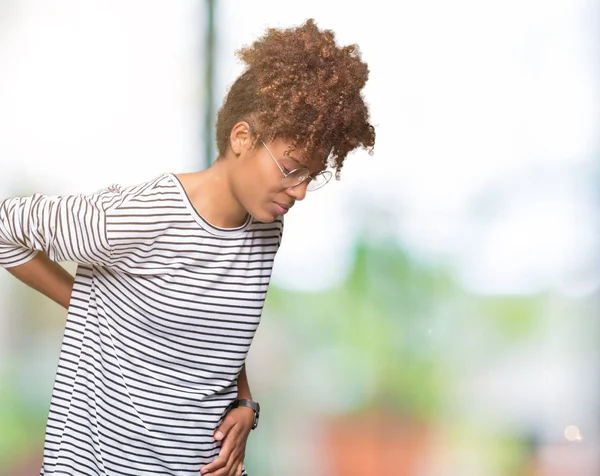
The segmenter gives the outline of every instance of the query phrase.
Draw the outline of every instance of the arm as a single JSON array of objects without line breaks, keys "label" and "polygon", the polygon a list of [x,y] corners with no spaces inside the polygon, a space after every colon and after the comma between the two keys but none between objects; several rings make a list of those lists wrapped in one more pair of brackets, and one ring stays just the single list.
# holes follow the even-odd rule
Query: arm
[{"label": "arm", "polygon": [[15,266],[7,269],[10,273],[25,284],[40,292],[66,309],[68,309],[74,281],[74,277],[60,265],[50,260],[45,253],[40,252],[32,259],[24,264]]},{"label": "arm", "polygon": [[10,268],[25,264],[29,261],[40,251],[44,251],[49,259],[56,262],[69,261],[80,263],[105,265],[110,263],[111,252],[106,225],[107,214],[111,206],[118,202],[119,196],[116,190],[106,190],[87,196],[81,195],[60,197],[37,194],[32,196],[12,198],[0,201],[0,266]]},{"label": "arm", "polygon": [[[201,468],[201,475],[232,474],[232,471],[236,470],[235,474],[241,474],[245,454],[246,442],[252,427],[254,420],[254,412],[251,408],[240,406],[229,411],[225,416],[221,425],[215,429],[214,436],[217,441],[222,441],[221,450],[217,459],[206,465]],[[242,399],[252,399],[248,383],[245,362],[237,378],[238,394],[237,398]]]},{"label": "arm", "polygon": [[103,191],[89,196],[47,196],[39,194],[28,197],[11,198],[0,201],[0,266],[4,267],[19,280],[68,309],[73,286],[73,277],[57,262],[64,261],[72,261],[91,264],[104,264],[109,262],[111,253],[106,231],[106,212],[108,205],[115,196],[114,192]]},{"label": "arm", "polygon": [[67,261],[89,264],[110,264],[111,253],[106,226],[107,214],[120,197],[118,189],[112,187],[91,195],[59,196],[49,196],[38,194],[27,197],[19,197],[0,200],[0,267],[4,267],[20,281],[40,292],[68,310],[74,279],[58,262]]},{"label": "arm", "polygon": [[240,372],[237,379],[238,393],[238,397],[236,398],[243,399],[248,399],[252,400],[251,392],[250,390],[246,372],[246,364],[244,363]]}]

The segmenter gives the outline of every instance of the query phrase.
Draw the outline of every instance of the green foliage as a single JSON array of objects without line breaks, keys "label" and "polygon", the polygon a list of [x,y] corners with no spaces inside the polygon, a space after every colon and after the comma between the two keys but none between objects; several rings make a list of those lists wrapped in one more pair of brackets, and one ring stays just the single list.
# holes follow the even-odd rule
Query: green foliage
[{"label": "green foliage", "polygon": [[41,452],[46,415],[36,409],[32,409],[20,395],[17,391],[17,387],[9,375],[2,375],[3,384],[0,390],[0,433],[0,460],[5,467],[9,466],[16,462],[24,459],[34,448]]},{"label": "green foliage", "polygon": [[[356,396],[353,410],[359,412],[373,407],[384,408],[389,412],[402,413],[425,419],[435,418],[450,390],[451,372],[447,366],[445,356],[453,347],[461,345],[462,331],[454,332],[452,327],[461,326],[482,319],[509,343],[534,331],[539,307],[535,299],[515,298],[491,298],[469,295],[453,281],[451,271],[443,268],[429,268],[413,260],[410,255],[396,244],[376,246],[364,241],[357,244],[354,266],[345,283],[333,289],[318,293],[294,292],[271,287],[267,304],[272,311],[283,317],[308,354],[318,353],[333,348],[342,349],[335,367],[343,369],[347,379],[359,380],[370,389]],[[464,338],[476,341],[477,336],[472,333]]]}]

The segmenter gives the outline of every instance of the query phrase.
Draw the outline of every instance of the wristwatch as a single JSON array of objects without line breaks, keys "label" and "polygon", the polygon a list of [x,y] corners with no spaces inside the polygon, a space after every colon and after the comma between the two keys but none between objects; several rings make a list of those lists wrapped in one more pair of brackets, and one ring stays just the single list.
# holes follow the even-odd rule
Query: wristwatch
[{"label": "wristwatch", "polygon": [[246,406],[250,408],[254,411],[255,415],[253,426],[250,428],[253,430],[257,428],[259,420],[260,411],[260,407],[259,403],[248,399],[237,399],[232,401],[226,409],[226,413],[235,408],[242,406]]}]

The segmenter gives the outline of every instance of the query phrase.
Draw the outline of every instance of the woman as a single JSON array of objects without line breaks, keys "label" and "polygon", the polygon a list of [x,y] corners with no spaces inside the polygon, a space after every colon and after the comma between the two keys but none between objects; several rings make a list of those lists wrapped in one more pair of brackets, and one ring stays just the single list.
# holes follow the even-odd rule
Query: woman
[{"label": "woman", "polygon": [[[218,114],[216,135],[219,157],[206,171],[176,175],[168,173],[131,187],[112,186],[90,195],[13,197],[0,202],[0,264],[19,279],[69,310],[46,430],[42,475],[183,475],[206,474],[224,476],[246,474],[243,464],[248,433],[257,426],[260,408],[251,395],[244,363],[260,318],[274,259],[282,237],[283,217],[309,191],[325,186],[334,171],[338,176],[348,152],[360,147],[373,149],[375,136],[361,92],[369,73],[355,46],[338,47],[333,32],[320,30],[311,19],[297,29],[270,29],[254,44],[237,52],[247,67],[231,87]],[[79,263],[75,279],[56,263],[69,260]]]}]

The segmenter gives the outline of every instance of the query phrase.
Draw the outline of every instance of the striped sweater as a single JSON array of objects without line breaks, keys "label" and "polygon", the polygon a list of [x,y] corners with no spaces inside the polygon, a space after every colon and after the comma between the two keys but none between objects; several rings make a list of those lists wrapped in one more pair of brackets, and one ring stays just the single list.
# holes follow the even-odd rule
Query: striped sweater
[{"label": "striped sweater", "polygon": [[78,264],[51,401],[45,439],[42,475],[198,475],[200,467],[218,457],[221,443],[213,439],[214,429],[221,423],[225,408],[237,395],[237,378],[257,329],[283,227],[281,218],[269,224],[251,220],[235,230],[215,227],[203,219],[193,207],[177,177],[164,174],[148,182],[126,188],[114,185],[91,195],[57,196],[38,195],[0,200],[0,266],[10,267],[25,263],[43,249],[54,262],[73,261]]}]

